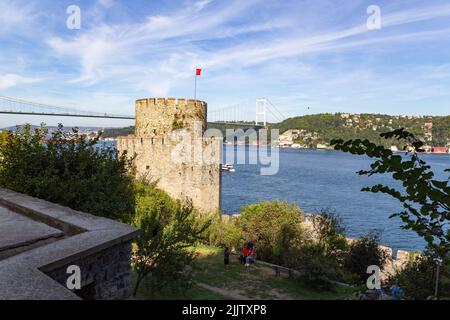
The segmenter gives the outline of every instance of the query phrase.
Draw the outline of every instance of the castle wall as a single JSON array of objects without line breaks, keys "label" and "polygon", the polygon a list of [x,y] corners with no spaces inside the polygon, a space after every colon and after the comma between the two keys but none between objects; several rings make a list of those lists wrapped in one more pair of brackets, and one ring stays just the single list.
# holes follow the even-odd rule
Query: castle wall
[{"label": "castle wall", "polygon": [[182,200],[191,199],[194,206],[204,212],[215,213],[220,210],[221,200],[221,156],[222,138],[202,137],[206,127],[206,118],[207,108],[206,103],[198,100],[170,99],[143,99],[136,102],[136,124],[135,135],[118,138],[117,147],[119,152],[127,151],[128,156],[133,157],[137,176],[158,180],[158,186],[174,197]]}]

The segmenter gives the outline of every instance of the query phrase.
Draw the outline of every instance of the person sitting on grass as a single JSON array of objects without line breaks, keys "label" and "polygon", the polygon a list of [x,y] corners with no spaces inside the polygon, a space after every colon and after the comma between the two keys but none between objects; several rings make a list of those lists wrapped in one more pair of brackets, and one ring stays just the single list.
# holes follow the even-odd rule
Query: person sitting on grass
[{"label": "person sitting on grass", "polygon": [[241,254],[241,264],[245,265],[244,264],[246,263],[246,259],[248,255],[248,249],[245,247],[244,247]]},{"label": "person sitting on grass", "polygon": [[250,266],[254,262],[253,251],[251,250],[249,250],[246,258],[246,267]]}]

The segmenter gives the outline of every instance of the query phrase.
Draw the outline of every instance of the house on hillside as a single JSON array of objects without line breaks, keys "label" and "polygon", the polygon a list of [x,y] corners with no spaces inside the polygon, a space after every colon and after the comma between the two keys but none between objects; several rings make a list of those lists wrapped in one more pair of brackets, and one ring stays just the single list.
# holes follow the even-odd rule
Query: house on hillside
[{"label": "house on hillside", "polygon": [[304,130],[290,129],[288,130],[279,136],[279,146],[282,147],[290,147],[294,144],[294,140],[295,140],[299,139],[300,135],[304,132]]}]

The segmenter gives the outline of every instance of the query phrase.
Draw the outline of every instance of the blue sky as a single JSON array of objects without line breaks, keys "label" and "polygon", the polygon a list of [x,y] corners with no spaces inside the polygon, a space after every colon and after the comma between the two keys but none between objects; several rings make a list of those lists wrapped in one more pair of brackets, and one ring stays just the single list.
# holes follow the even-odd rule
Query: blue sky
[{"label": "blue sky", "polygon": [[[313,113],[334,112],[448,115],[450,110],[450,1],[425,1],[291,0],[277,1],[273,0],[121,1],[117,0],[65,1],[41,0],[16,1],[0,0],[0,94],[44,103],[102,112],[129,114],[134,113],[134,100],[144,97],[193,97],[194,67],[199,66],[204,70],[198,84],[198,97],[208,102],[210,110],[238,104],[246,110],[247,120],[254,119],[256,97],[268,97],[284,115],[291,116]],[[61,121],[68,125],[123,126],[132,122],[104,120],[31,118],[1,115],[0,127],[28,121],[38,124],[41,120],[54,124]],[[81,10],[81,30],[69,30],[66,26],[68,5],[78,5]],[[366,25],[368,5],[377,5],[381,10],[381,30],[369,30]]]}]

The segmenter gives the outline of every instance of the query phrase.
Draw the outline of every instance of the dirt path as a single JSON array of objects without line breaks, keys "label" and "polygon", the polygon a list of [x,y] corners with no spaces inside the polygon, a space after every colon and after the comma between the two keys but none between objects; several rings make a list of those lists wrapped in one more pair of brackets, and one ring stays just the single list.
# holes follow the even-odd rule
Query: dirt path
[{"label": "dirt path", "polygon": [[204,283],[196,283],[197,286],[208,290],[222,295],[228,298],[235,300],[251,300],[251,298],[245,296],[240,293],[239,291],[235,290],[225,289],[212,286],[209,285]]}]

